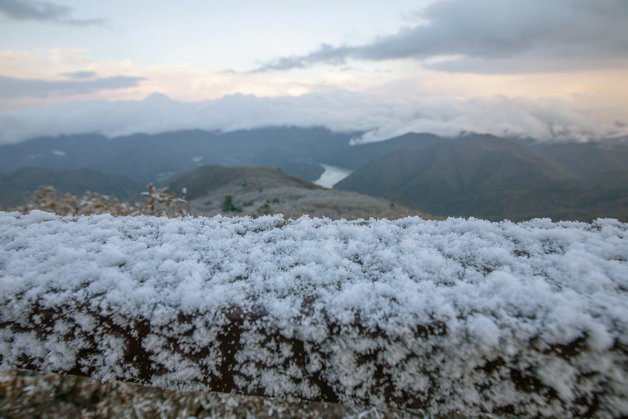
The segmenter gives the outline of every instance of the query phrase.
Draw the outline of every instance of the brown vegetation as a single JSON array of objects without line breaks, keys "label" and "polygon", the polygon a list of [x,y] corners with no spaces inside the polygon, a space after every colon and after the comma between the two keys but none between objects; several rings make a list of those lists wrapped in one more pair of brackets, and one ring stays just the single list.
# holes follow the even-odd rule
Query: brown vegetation
[{"label": "brown vegetation", "polygon": [[92,192],[88,192],[80,198],[68,193],[63,194],[52,186],[43,186],[36,190],[30,203],[18,210],[25,213],[35,210],[40,210],[54,213],[60,215],[74,215],[110,214],[115,216],[138,215],[146,215],[175,217],[189,215],[187,200],[175,196],[172,192],[168,193],[165,188],[157,188],[149,183],[146,191],[141,194],[147,200],[144,204],[121,202],[110,196]]}]

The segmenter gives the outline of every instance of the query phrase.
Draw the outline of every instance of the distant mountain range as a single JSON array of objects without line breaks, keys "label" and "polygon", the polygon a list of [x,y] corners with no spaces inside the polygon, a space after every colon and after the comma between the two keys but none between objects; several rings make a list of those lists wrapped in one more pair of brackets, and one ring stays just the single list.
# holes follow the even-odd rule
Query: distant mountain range
[{"label": "distant mountain range", "polygon": [[320,164],[329,155],[333,156],[348,148],[352,134],[338,134],[322,128],[298,128],[282,127],[237,131],[224,133],[195,130],[179,131],[153,135],[139,134],[109,139],[100,135],[92,134],[39,138],[17,144],[0,146],[0,171],[9,172],[28,165],[54,169],[66,169],[91,168],[108,173],[126,176],[145,182],[165,181],[178,172],[192,169],[201,165],[250,166],[268,166],[278,168],[307,180],[315,180],[325,171]]},{"label": "distant mountain range", "polygon": [[[336,184],[334,188],[380,197],[438,216],[473,216],[494,219],[508,218],[518,220],[536,217],[588,220],[598,217],[614,217],[628,221],[628,143],[624,141],[577,143],[543,143],[528,139],[510,139],[474,134],[448,139],[429,134],[408,134],[377,143],[351,145],[351,140],[359,133],[337,133],[321,128],[271,127],[225,133],[190,130],[151,135],[140,134],[110,139],[94,134],[39,138],[17,144],[0,146],[0,171],[4,172],[0,194],[0,206],[33,189],[32,183],[56,183],[62,191],[77,193],[83,188],[124,198],[137,186],[152,182],[165,186],[177,175],[205,165],[271,167],[308,181],[317,180],[325,169],[322,164],[353,170],[348,177]],[[22,171],[26,166],[57,170],[54,175],[41,172],[42,180],[23,181],[35,175]],[[82,177],[82,183],[64,184],[62,172],[89,168],[91,175],[67,172],[67,179]],[[107,186],[102,176],[120,176]],[[114,184],[126,185],[114,192]],[[206,177],[218,175],[201,171]],[[208,183],[219,182],[217,177]]]},{"label": "distant mountain range", "polygon": [[96,192],[116,197],[121,200],[126,201],[137,197],[144,188],[144,184],[123,176],[107,174],[92,169],[60,170],[35,167],[25,167],[9,174],[0,174],[0,207],[13,208],[25,205],[30,199],[30,194],[41,186],[52,186],[63,192],[79,196],[88,191]]},{"label": "distant mountain range", "polygon": [[[618,159],[617,155],[628,152],[627,145],[616,145],[614,152],[607,152],[604,144],[565,144],[555,145],[531,144],[527,147],[490,135],[471,135],[460,138],[430,142],[417,135],[403,138],[415,138],[414,144],[395,149],[372,160],[338,183],[335,187],[400,201],[436,215],[451,216],[474,216],[492,219],[508,218],[518,220],[540,217],[589,220],[598,217],[615,217],[628,220],[628,184],[616,180],[626,178],[628,171],[628,159]],[[594,164],[584,161],[590,156],[596,160]],[[590,153],[581,153],[585,147]]]}]

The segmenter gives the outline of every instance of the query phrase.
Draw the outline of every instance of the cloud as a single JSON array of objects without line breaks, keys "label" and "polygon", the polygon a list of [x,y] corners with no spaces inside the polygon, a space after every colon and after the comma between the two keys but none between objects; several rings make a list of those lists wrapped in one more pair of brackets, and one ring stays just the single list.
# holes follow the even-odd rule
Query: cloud
[{"label": "cloud", "polygon": [[36,108],[0,113],[0,143],[13,143],[38,136],[99,132],[108,136],[128,135],[134,133],[155,133],[185,129],[197,129],[229,131],[267,126],[324,126],[336,131],[359,132],[365,133],[357,141],[379,141],[408,132],[428,132],[453,137],[465,131],[537,138],[543,140],[577,140],[582,141],[628,135],[626,108],[597,105],[590,101],[516,99],[500,97],[468,99],[415,99],[411,101],[376,95],[335,90],[298,96],[263,98],[250,95],[230,95],[219,99],[200,102],[182,102],[171,100],[167,96],[155,94],[142,101],[116,101],[75,102],[44,108]]},{"label": "cloud", "polygon": [[77,71],[73,72],[67,72],[61,73],[62,76],[73,79],[88,79],[93,78],[97,76],[97,73],[92,71]]},{"label": "cloud", "polygon": [[122,76],[116,76],[86,80],[56,80],[24,79],[0,75],[0,98],[29,97],[46,97],[54,95],[63,95],[86,94],[108,89],[122,89],[137,86],[142,77]]},{"label": "cloud", "polygon": [[257,71],[285,70],[308,67],[315,64],[342,65],[349,59],[373,61],[407,59],[424,60],[434,57],[450,56],[450,60],[442,60],[425,66],[446,71],[481,72],[518,72],[628,67],[628,3],[624,0],[525,0],[444,0],[430,5],[416,16],[422,18],[419,24],[399,30],[396,34],[378,37],[372,43],[355,46],[340,46],[322,45],[318,50],[303,56],[283,57],[262,66]]},{"label": "cloud", "polygon": [[27,0],[0,0],[0,11],[6,16],[11,19],[23,21],[24,20],[31,20],[43,22],[51,22],[65,24],[82,26],[89,25],[101,25],[107,22],[103,19],[78,19],[72,18],[73,8],[47,1]]}]

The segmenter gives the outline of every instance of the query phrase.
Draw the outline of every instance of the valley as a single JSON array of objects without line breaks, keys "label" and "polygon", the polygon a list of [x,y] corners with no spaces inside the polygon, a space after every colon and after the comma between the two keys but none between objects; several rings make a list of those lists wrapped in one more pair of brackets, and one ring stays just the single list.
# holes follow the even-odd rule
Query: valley
[{"label": "valley", "polygon": [[[221,202],[230,195],[237,211],[225,211],[231,215],[255,215],[278,212],[349,218],[390,215],[396,217],[406,214],[430,214],[435,217],[476,217],[492,220],[545,218],[588,221],[601,217],[628,220],[628,145],[625,140],[556,143],[478,134],[467,134],[453,138],[411,133],[375,143],[355,143],[358,133],[337,133],[324,128],[268,127],[230,132],[191,130],[150,135],[142,134],[111,138],[90,134],[32,139],[22,143],[0,146],[0,170],[3,174],[0,203],[5,209],[22,204],[38,185],[50,184],[63,192],[78,194],[86,190],[112,195],[124,200],[133,200],[146,183],[167,186],[179,194],[186,176],[198,184],[200,175],[208,196],[189,196],[195,213],[211,215],[224,212]],[[80,181],[68,182],[65,178],[76,177],[76,170],[90,170],[79,175]],[[264,186],[250,189],[257,175]],[[270,175],[270,169],[281,171],[285,176]],[[229,175],[224,170],[209,167],[235,168]],[[32,173],[38,169],[39,178]]]}]

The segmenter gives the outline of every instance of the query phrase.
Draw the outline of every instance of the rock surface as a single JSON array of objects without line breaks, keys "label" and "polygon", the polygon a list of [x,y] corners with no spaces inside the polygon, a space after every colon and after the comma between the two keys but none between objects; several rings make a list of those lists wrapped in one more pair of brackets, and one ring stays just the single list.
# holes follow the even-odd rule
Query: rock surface
[{"label": "rock surface", "polygon": [[421,417],[423,412],[407,412],[377,409],[361,409],[345,405],[319,402],[289,401],[270,398],[213,392],[185,392],[167,391],[159,388],[121,382],[102,382],[86,377],[71,375],[63,375],[25,370],[0,371],[0,417],[9,418],[39,417],[44,418],[76,417],[89,418],[145,418],[149,417],[172,418],[204,417],[217,418],[399,418]]}]

